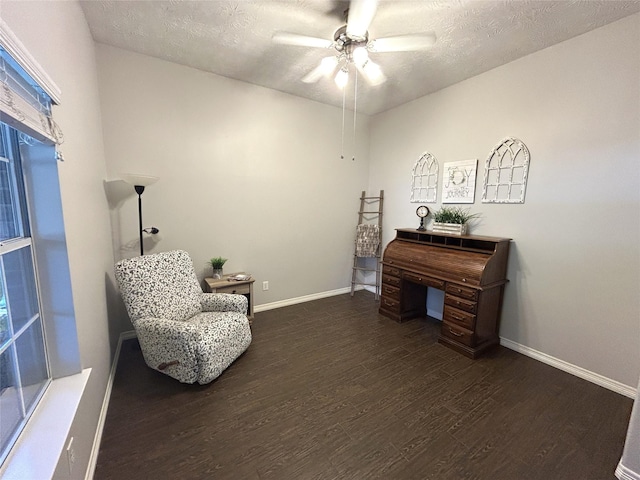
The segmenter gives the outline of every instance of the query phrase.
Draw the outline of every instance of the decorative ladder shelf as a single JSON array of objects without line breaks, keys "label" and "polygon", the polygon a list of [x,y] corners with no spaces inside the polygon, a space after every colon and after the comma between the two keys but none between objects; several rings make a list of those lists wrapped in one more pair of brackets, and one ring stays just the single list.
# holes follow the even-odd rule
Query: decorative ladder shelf
[{"label": "decorative ladder shelf", "polygon": [[[381,261],[382,225],[384,194],[384,190],[380,190],[379,196],[367,197],[363,190],[360,199],[360,208],[358,212],[358,221],[354,251],[351,286],[351,296],[354,295],[355,287],[358,285],[375,287],[375,300],[379,300],[381,280]],[[375,269],[365,263],[358,260],[363,258],[375,258]],[[367,275],[375,271],[375,283],[367,282]]]}]

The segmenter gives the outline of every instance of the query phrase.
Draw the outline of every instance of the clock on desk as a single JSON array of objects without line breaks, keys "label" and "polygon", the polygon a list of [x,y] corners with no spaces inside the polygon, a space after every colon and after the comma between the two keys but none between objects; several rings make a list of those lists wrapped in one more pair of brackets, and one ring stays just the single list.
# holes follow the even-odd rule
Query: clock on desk
[{"label": "clock on desk", "polygon": [[417,230],[421,231],[425,231],[426,229],[425,225],[424,224],[424,219],[428,216],[430,212],[427,206],[422,205],[417,208],[416,213],[417,215],[420,219],[420,224]]}]

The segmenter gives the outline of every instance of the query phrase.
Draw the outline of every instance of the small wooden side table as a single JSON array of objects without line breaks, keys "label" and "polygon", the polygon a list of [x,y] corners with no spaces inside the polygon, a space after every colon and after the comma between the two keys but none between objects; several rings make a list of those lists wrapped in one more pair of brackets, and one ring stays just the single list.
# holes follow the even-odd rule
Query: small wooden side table
[{"label": "small wooden side table", "polygon": [[253,320],[254,314],[254,308],[253,285],[256,279],[252,278],[248,280],[240,281],[229,280],[230,277],[240,274],[246,274],[243,272],[238,272],[224,275],[222,279],[216,279],[209,277],[204,279],[208,293],[218,293],[241,294],[248,298],[248,309],[247,316],[250,322]]}]

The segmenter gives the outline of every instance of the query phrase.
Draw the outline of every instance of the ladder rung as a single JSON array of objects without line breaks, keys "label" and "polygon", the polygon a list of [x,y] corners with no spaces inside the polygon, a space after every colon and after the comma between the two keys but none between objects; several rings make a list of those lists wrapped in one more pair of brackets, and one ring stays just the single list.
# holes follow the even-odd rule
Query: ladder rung
[{"label": "ladder rung", "polygon": [[375,286],[377,287],[378,285],[374,283],[366,283],[352,282],[352,285],[362,285],[371,286]]},{"label": "ladder rung", "polygon": [[362,214],[382,214],[382,212],[376,211],[360,211],[357,213]]},{"label": "ladder rung", "polygon": [[377,272],[379,270],[375,269],[367,269],[363,268],[353,267],[354,270],[365,271],[373,272]]}]

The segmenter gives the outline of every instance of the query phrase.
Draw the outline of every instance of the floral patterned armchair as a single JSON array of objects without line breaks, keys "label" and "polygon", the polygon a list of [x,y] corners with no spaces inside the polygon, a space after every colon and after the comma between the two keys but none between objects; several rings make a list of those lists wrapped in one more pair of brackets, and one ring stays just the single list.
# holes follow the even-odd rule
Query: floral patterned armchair
[{"label": "floral patterned armchair", "polygon": [[184,383],[206,384],[218,377],[226,368],[248,348],[252,338],[247,315],[247,300],[244,296],[219,293],[203,293],[196,276],[191,259],[185,251],[178,250],[136,257],[118,262],[115,266],[115,275],[129,316],[133,324],[147,365]]}]

